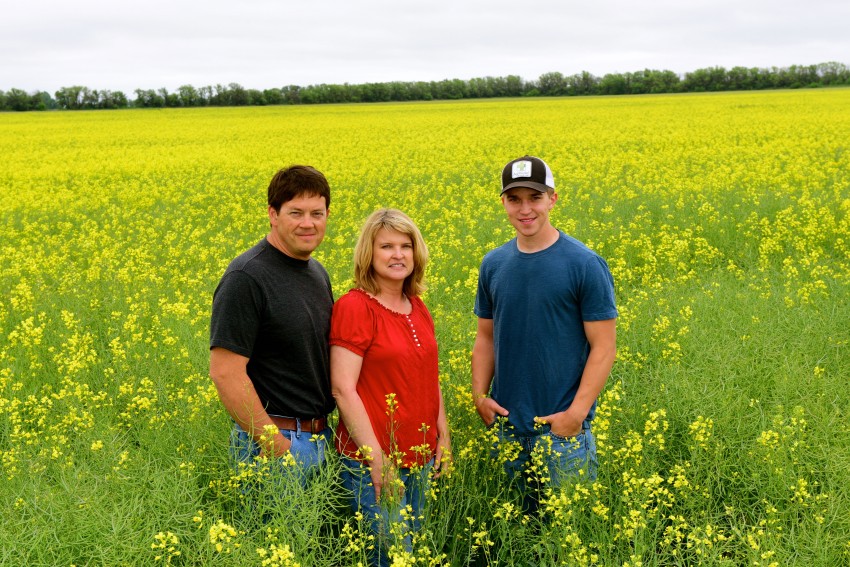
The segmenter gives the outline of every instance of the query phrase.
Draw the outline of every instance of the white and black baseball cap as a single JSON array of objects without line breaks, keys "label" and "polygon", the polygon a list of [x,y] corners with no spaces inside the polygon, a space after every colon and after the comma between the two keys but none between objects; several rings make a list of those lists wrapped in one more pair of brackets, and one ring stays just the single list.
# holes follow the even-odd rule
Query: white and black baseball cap
[{"label": "white and black baseball cap", "polygon": [[529,188],[541,192],[554,191],[555,187],[552,171],[544,161],[536,157],[527,155],[509,162],[504,168],[502,174],[502,185],[501,194],[512,188],[519,187]]}]

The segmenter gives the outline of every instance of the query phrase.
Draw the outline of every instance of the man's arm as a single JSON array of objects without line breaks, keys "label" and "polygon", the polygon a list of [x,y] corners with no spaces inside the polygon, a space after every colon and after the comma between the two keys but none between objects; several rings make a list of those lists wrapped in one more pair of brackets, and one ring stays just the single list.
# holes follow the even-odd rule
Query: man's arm
[{"label": "man's arm", "polygon": [[[213,347],[210,352],[210,375],[217,389],[221,402],[230,415],[261,447],[261,455],[281,456],[289,450],[291,442],[282,435],[266,412],[246,371],[248,358],[221,347]],[[274,429],[274,435],[270,440],[263,428],[270,424]]]},{"label": "man's arm", "polygon": [[613,366],[616,356],[616,319],[600,321],[584,322],[584,330],[590,346],[590,350],[577,393],[569,408],[564,411],[547,416],[537,417],[538,421],[550,424],[551,430],[554,434],[565,437],[572,437],[581,432],[582,423],[587,416],[594,402],[602,391]]},{"label": "man's arm", "polygon": [[492,424],[497,415],[508,416],[508,411],[488,396],[495,369],[494,334],[494,326],[493,319],[479,318],[476,336],[473,347],[471,364],[472,386],[472,394],[476,409],[483,422],[488,426]]}]

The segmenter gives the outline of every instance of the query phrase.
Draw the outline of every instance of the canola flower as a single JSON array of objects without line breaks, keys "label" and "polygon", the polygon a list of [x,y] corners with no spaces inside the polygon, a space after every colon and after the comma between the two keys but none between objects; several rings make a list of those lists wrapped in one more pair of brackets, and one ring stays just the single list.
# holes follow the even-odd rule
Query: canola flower
[{"label": "canola flower", "polygon": [[158,553],[153,558],[155,562],[162,562],[170,565],[174,559],[179,557],[181,553],[177,546],[179,545],[179,538],[171,532],[159,532],[154,537],[154,543],[151,544],[151,549]]},{"label": "canola flower", "polygon": [[[232,468],[226,457],[227,419],[207,374],[207,328],[212,290],[230,259],[266,234],[264,190],[273,171],[292,162],[311,163],[327,174],[333,188],[332,219],[317,256],[329,270],[337,298],[351,286],[351,251],[363,219],[378,206],[398,207],[417,221],[431,250],[426,301],[434,317],[440,349],[440,378],[453,435],[452,473],[433,483],[428,510],[410,551],[393,550],[398,566],[537,563],[557,565],[725,565],[842,564],[849,557],[846,454],[850,447],[848,419],[850,238],[850,90],[826,89],[788,92],[407,104],[0,115],[0,213],[0,408],[0,488],[4,527],[0,545],[32,564],[93,564],[92,549],[107,550],[112,564],[209,562],[278,565],[357,565],[375,542],[361,531],[362,518],[344,515],[328,495],[340,492],[331,469],[318,485],[277,495],[270,467]],[[560,196],[552,221],[606,257],[617,285],[619,356],[593,422],[600,462],[599,477],[545,493],[546,522],[523,514],[500,466],[517,451],[506,443],[493,455],[493,433],[480,424],[469,391],[469,355],[476,324],[471,311],[481,256],[513,235],[498,202],[498,173],[505,162],[526,151],[542,156],[554,170]],[[259,502],[245,496],[245,484],[262,487]],[[550,471],[529,471],[546,488]],[[244,510],[255,505],[267,518],[259,521]]]}]

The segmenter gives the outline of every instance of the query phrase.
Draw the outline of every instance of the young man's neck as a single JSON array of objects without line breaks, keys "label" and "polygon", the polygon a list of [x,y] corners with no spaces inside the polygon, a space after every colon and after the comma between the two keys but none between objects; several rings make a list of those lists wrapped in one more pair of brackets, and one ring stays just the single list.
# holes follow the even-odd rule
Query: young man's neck
[{"label": "young man's neck", "polygon": [[517,233],[517,246],[520,251],[524,253],[532,253],[541,251],[555,244],[560,236],[559,230],[550,224],[533,236],[527,237]]}]

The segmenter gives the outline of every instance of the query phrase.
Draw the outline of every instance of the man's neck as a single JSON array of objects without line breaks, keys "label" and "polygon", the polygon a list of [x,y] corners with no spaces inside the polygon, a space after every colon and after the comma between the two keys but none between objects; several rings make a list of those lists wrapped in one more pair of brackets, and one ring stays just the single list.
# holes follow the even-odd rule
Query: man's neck
[{"label": "man's neck", "polygon": [[531,237],[525,237],[521,234],[517,234],[517,246],[519,250],[524,253],[532,253],[541,251],[553,245],[560,237],[560,232],[554,226],[550,225]]},{"label": "man's neck", "polygon": [[302,261],[307,261],[311,258],[311,254],[309,254],[305,257],[301,257],[293,254],[288,249],[282,241],[276,236],[274,232],[269,232],[266,237],[266,241],[273,247],[285,255],[291,258]]}]

